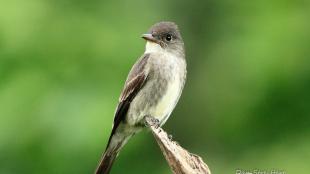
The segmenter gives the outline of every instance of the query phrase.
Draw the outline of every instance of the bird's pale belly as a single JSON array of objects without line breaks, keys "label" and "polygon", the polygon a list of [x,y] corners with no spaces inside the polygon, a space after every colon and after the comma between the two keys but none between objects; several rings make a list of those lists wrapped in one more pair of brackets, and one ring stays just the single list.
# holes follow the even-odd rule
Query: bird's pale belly
[{"label": "bird's pale belly", "polygon": [[159,120],[161,125],[164,124],[170,115],[176,104],[179,98],[180,94],[180,90],[181,86],[180,81],[179,79],[175,79],[173,82],[168,85],[167,90],[166,92],[154,107],[150,108],[149,113],[152,116]]},{"label": "bird's pale belly", "polygon": [[[127,122],[131,125],[135,125],[141,122],[145,115],[151,116],[159,120],[161,125],[165,123],[175,106],[179,98],[181,93],[180,91],[182,86],[182,82],[181,82],[179,77],[174,77],[168,82],[166,87],[164,91],[158,90],[156,93],[152,94],[143,91],[152,91],[146,88],[154,88],[156,81],[153,85],[151,83],[142,90],[140,92],[136,97],[131,104],[129,111],[127,115]],[[155,99],[159,96],[161,96],[157,99]]]}]

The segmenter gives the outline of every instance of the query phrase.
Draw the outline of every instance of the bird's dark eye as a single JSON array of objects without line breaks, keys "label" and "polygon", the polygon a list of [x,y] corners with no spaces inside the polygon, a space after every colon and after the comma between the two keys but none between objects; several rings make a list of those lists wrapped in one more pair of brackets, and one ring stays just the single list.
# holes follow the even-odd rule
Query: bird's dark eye
[{"label": "bird's dark eye", "polygon": [[165,39],[168,41],[171,41],[172,37],[170,34],[167,34]]}]

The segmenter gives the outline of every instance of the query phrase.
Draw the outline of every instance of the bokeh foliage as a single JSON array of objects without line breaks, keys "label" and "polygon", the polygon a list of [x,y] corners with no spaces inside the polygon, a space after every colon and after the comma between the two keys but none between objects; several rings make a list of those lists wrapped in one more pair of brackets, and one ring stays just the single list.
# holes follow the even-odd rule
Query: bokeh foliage
[{"label": "bokeh foliage", "polygon": [[[128,1],[36,0],[2,0],[0,4],[0,174],[26,173],[36,174],[43,173],[92,173],[105,146],[110,132],[115,107],[126,76],[131,66],[144,50],[144,41],[139,38],[153,23],[164,20],[175,21],[181,29],[187,50],[188,80],[179,104],[164,127],[187,149],[202,156],[210,167],[213,173],[235,173],[235,169],[281,169],[289,173],[307,173],[310,169],[310,125],[310,1],[302,0],[271,1],[267,0],[245,1],[214,0],[200,1],[168,1],[160,0],[151,2],[139,0]],[[171,173],[168,166],[149,132],[143,132],[133,138],[123,150],[112,169],[112,173]]]}]

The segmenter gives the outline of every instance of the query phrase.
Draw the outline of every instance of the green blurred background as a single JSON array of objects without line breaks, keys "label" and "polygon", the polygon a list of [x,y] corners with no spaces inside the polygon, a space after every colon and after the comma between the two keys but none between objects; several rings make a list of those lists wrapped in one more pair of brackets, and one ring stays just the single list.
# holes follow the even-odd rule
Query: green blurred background
[{"label": "green blurred background", "polygon": [[[139,0],[128,1],[38,0],[2,0],[0,4],[0,174],[31,174],[92,173],[106,145],[119,95],[128,72],[134,62],[143,53],[145,41],[139,38],[154,23],[164,20],[175,21],[181,30],[187,48],[188,79],[180,101],[172,115],[164,127],[180,144],[192,152],[201,155],[214,174],[235,173],[236,168],[247,169],[277,169],[296,174],[309,173],[310,164],[310,1],[304,0],[267,0],[245,1],[217,0],[197,1],[161,0],[150,2]],[[135,173],[166,174],[171,172],[150,132],[145,131],[132,138],[120,154],[113,167],[112,173]]]}]

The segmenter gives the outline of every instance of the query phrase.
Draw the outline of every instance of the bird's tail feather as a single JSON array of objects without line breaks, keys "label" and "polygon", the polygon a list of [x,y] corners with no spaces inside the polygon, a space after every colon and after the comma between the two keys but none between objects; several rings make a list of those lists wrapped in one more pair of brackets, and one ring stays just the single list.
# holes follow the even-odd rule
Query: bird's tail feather
[{"label": "bird's tail feather", "polygon": [[114,161],[116,157],[118,152],[114,152],[110,153],[105,152],[100,162],[98,168],[97,166],[96,174],[108,174],[110,171]]},{"label": "bird's tail feather", "polygon": [[104,153],[96,170],[95,174],[109,174],[109,173],[114,162],[118,154],[121,149],[127,142],[132,135],[127,135],[119,136],[120,134],[116,135],[118,136],[111,135],[109,142],[106,149]]}]

